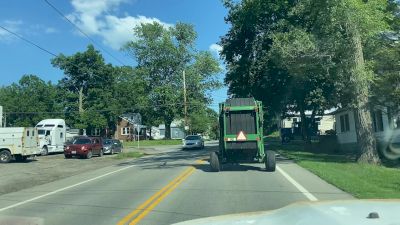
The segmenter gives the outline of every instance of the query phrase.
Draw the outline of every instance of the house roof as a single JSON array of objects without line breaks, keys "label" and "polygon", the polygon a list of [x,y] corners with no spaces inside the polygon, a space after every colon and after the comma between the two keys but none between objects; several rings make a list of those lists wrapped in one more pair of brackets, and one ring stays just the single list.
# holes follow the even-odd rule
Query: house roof
[{"label": "house roof", "polygon": [[327,115],[335,115],[339,113],[346,112],[344,111],[348,111],[351,110],[347,107],[343,108],[339,108],[334,111],[333,111]]}]

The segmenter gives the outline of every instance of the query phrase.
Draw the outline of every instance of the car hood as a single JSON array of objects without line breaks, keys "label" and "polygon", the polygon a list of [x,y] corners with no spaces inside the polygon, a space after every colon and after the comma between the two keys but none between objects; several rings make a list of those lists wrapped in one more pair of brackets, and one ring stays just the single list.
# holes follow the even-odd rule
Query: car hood
[{"label": "car hood", "polygon": [[104,149],[105,148],[108,148],[112,146],[112,144],[103,144]]},{"label": "car hood", "polygon": [[[342,201],[316,202],[317,203],[306,202],[296,203],[276,210],[260,212],[247,213],[219,216],[199,219],[177,223],[176,225],[232,225],[230,224],[239,225],[245,224],[258,225],[285,225],[289,224],[304,225],[318,224],[329,225],[355,225],[360,224],[367,225],[371,224],[388,225],[400,225],[400,200],[344,200]],[[376,211],[380,218],[368,218],[369,214]]]}]

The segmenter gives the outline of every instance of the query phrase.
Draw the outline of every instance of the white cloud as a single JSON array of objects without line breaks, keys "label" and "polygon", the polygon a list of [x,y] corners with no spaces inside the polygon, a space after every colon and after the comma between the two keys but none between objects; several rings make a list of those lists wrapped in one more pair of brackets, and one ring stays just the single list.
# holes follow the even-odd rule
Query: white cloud
[{"label": "white cloud", "polygon": [[163,22],[156,18],[151,18],[139,15],[134,17],[127,15],[120,17],[110,14],[110,12],[115,12],[120,4],[125,2],[128,0],[72,0],[72,5],[75,11],[67,16],[69,17],[74,23],[88,35],[98,35],[103,39],[103,43],[114,49],[119,49],[127,42],[134,38],[133,29],[134,27],[143,23],[148,23],[157,22],[162,24],[167,27],[171,25]]},{"label": "white cloud", "polygon": [[48,34],[55,33],[59,32],[58,31],[58,30],[52,27],[48,27],[46,28],[45,28],[44,32]]},{"label": "white cloud", "polygon": [[211,44],[209,47],[209,49],[210,51],[215,53],[219,55],[222,50],[222,46],[219,45],[214,43],[215,44]]},{"label": "white cloud", "polygon": [[[5,20],[1,22],[0,23],[1,25],[7,29],[12,32],[18,33],[20,30],[20,28],[23,23],[21,20]],[[17,37],[3,29],[0,29],[0,41],[3,42],[9,42],[13,40]]]}]

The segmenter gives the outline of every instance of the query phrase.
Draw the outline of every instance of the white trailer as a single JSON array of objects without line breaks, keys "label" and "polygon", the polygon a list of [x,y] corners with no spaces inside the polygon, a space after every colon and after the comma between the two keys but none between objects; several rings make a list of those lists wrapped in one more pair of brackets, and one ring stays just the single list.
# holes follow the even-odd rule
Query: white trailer
[{"label": "white trailer", "polygon": [[36,128],[16,127],[9,127],[7,128],[0,128],[0,163],[7,163],[13,158],[18,161],[25,161],[29,157],[34,156],[40,154],[40,151],[38,141],[38,136]]}]

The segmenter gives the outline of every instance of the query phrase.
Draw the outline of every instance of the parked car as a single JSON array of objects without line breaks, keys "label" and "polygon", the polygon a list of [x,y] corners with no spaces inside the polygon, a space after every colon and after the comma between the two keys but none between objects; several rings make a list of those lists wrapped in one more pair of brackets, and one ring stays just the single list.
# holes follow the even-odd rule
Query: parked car
[{"label": "parked car", "polygon": [[80,136],[81,137],[76,137],[71,144],[66,145],[64,152],[65,158],[71,158],[72,156],[76,156],[85,158],[89,159],[90,158],[94,155],[98,155],[100,158],[103,154],[103,143],[102,139],[98,137],[94,137]]},{"label": "parked car", "polygon": [[195,148],[202,149],[204,148],[204,141],[202,137],[198,135],[187,135],[183,140],[183,144],[182,148],[185,149],[191,149]]},{"label": "parked car", "polygon": [[106,154],[111,154],[111,155],[115,153],[121,153],[123,148],[122,144],[119,140],[113,139],[104,139],[103,142],[103,147],[104,151],[102,151]]}]

